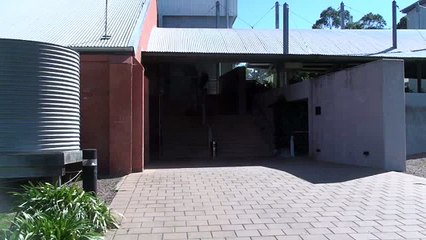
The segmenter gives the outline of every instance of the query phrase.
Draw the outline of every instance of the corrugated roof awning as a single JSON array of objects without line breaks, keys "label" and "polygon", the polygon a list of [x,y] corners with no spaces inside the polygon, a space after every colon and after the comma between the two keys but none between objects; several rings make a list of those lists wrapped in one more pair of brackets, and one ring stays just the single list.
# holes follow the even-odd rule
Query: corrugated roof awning
[{"label": "corrugated roof awning", "polygon": [[398,30],[398,49],[392,49],[392,30],[290,30],[290,55],[283,55],[283,43],[282,30],[225,29],[200,29],[156,28],[151,35],[147,50],[141,53],[147,58],[154,57],[195,57],[217,59],[248,59],[252,58],[269,60],[296,59],[322,60],[327,59],[350,59],[354,60],[382,58],[426,59],[426,30]]}]

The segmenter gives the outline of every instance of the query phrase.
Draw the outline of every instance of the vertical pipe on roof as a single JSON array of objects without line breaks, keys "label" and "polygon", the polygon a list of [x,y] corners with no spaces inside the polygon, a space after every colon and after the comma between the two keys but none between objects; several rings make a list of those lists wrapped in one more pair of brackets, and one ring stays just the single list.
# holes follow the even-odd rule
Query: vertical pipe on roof
[{"label": "vertical pipe on roof", "polygon": [[284,3],[283,8],[283,52],[284,54],[288,54],[289,52],[289,5],[286,3]]},{"label": "vertical pipe on roof", "polygon": [[108,0],[106,0],[105,11],[105,34],[103,35],[107,36],[108,19]]},{"label": "vertical pipe on roof", "polygon": [[[275,28],[278,29],[279,29],[279,24],[280,26],[279,20],[280,22],[279,11],[280,5],[278,1],[276,1],[275,6]],[[280,75],[281,77],[280,70],[280,64],[276,64],[275,66],[276,72],[276,77],[275,81],[276,87],[280,87]]]},{"label": "vertical pipe on roof", "polygon": [[340,8],[340,15],[341,25],[341,29],[345,29],[345,5],[342,1],[341,3]]},{"label": "vertical pipe on roof", "polygon": [[110,36],[108,34],[108,0],[105,0],[105,14],[104,29],[104,34],[102,38],[103,39],[109,39]]},{"label": "vertical pipe on roof", "polygon": [[[220,20],[220,2],[218,1],[216,1],[216,28],[219,28]],[[216,86],[217,86],[218,86],[218,84],[220,76],[220,63],[216,63]],[[216,95],[217,93],[217,87],[216,87]]]},{"label": "vertical pipe on roof", "polygon": [[219,28],[220,18],[220,2],[218,1],[216,1],[216,28]]},{"label": "vertical pipe on roof", "polygon": [[397,5],[396,0],[393,0],[392,5],[392,36],[393,48],[396,49],[397,47]]},{"label": "vertical pipe on roof", "polygon": [[280,6],[278,0],[275,4],[275,28],[278,29],[279,29],[279,8]]}]

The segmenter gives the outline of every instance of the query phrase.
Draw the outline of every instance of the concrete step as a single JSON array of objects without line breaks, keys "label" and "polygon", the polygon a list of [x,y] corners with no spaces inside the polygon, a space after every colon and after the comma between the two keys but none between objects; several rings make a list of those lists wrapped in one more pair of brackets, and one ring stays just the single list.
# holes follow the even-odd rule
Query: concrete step
[{"label": "concrete step", "polygon": [[[261,131],[257,126],[252,116],[248,115],[225,115],[223,116],[216,116],[208,120],[209,124],[212,128],[213,138],[218,144],[218,149],[217,156],[228,158],[246,158],[267,157],[272,155],[269,145],[263,140]],[[164,120],[163,157],[166,159],[194,159],[200,157],[210,157],[210,149],[208,143],[208,128],[200,123],[200,117],[176,116],[171,116]]]}]

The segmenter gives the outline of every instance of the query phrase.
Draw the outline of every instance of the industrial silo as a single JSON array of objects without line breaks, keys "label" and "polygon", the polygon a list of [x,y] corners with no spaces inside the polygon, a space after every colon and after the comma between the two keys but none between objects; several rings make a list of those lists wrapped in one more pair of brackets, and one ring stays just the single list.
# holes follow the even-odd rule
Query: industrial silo
[{"label": "industrial silo", "polygon": [[0,39],[0,177],[28,177],[48,175],[56,175],[61,165],[81,160],[80,141],[80,105],[79,54],[72,50],[61,46],[38,42],[8,39]]}]

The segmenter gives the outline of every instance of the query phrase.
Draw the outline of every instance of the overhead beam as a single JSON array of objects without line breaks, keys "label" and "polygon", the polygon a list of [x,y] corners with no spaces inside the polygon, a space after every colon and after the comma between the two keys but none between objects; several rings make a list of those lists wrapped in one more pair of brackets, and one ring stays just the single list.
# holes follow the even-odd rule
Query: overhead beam
[{"label": "overhead beam", "polygon": [[333,64],[342,62],[348,62],[356,64],[374,61],[376,60],[383,59],[382,57],[370,56],[338,56],[326,55],[322,56],[318,55],[292,55],[270,54],[234,54],[212,53],[180,53],[158,52],[142,52],[142,62],[165,62],[182,61],[186,62],[197,61],[204,61],[209,62],[216,61],[233,63],[238,62],[274,63],[285,61],[292,62],[324,63]]}]

